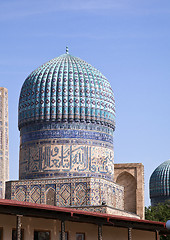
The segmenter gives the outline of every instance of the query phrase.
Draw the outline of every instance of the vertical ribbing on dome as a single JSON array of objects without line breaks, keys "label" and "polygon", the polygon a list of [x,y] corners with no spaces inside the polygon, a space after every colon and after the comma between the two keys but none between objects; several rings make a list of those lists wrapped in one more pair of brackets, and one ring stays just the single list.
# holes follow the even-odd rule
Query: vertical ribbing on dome
[{"label": "vertical ribbing on dome", "polygon": [[[41,110],[44,109],[40,107],[42,107],[41,96],[41,85],[43,81],[44,80],[40,81],[39,79],[42,74],[45,75],[43,74],[47,71],[44,69],[41,70],[43,71],[37,71],[37,75],[35,85],[35,102],[34,100],[35,110],[34,108],[35,112],[35,120],[43,119],[44,117],[43,118],[44,114],[44,111]],[[45,83],[45,80],[44,81]]]},{"label": "vertical ribbing on dome", "polygon": [[166,170],[167,174],[166,179],[167,180],[166,185],[167,183],[167,195],[169,195],[170,197],[170,169],[169,171],[170,165],[169,167],[170,163],[167,167],[167,172]]},{"label": "vertical ribbing on dome", "polygon": [[113,96],[114,95],[112,90],[111,88],[110,99],[111,99],[110,106],[111,112],[110,121],[114,121],[115,123],[115,102]]},{"label": "vertical ribbing on dome", "polygon": [[106,120],[108,118],[106,108],[107,110],[107,102],[105,94],[107,93],[105,91],[106,87],[106,83],[107,82],[103,81],[103,93],[104,107],[104,120]]},{"label": "vertical ribbing on dome", "polygon": [[57,116],[57,121],[61,121],[62,117],[62,67],[61,67],[64,60],[61,60],[61,62],[59,68],[57,79],[57,90],[56,92],[57,96],[56,101],[57,99],[57,110],[56,108]]},{"label": "vertical ribbing on dome", "polygon": [[34,82],[28,81],[27,82],[28,86],[27,90],[28,88],[27,93],[27,108],[26,106],[27,112],[27,118],[31,120],[31,92],[33,91],[31,91],[33,83]]},{"label": "vertical ribbing on dome", "polygon": [[[110,89],[106,92],[107,106],[107,114],[108,114],[107,118],[110,120],[111,115],[110,106]],[[109,88],[108,82],[106,80],[107,87]]]},{"label": "vertical ribbing on dome", "polygon": [[164,176],[162,170],[160,173],[159,171],[159,176],[160,182],[158,184],[159,187],[158,188],[162,196],[163,194],[164,196],[164,190],[161,185],[162,185],[162,184],[164,181]]},{"label": "vertical ribbing on dome", "polygon": [[63,70],[63,86],[62,97],[63,101],[62,105],[63,104],[62,111],[63,115],[62,113],[62,119],[65,121],[67,121],[68,117],[68,63],[67,58],[65,58]]},{"label": "vertical ribbing on dome", "polygon": [[101,116],[100,115],[102,106],[101,105],[101,101],[100,86],[99,79],[97,78],[97,74],[98,74],[96,70],[95,73],[95,82],[97,83],[96,86],[96,91],[95,92],[97,101],[96,116],[97,121],[101,121]]},{"label": "vertical ribbing on dome", "polygon": [[99,99],[97,94],[99,90],[98,84],[95,83],[97,83],[96,72],[94,72],[93,77],[94,77],[95,91],[95,118],[98,123],[100,119],[99,101]]},{"label": "vertical ribbing on dome", "polygon": [[23,98],[23,94],[26,83],[27,82],[29,77],[25,80],[25,81],[22,87],[20,95],[19,102],[18,111],[19,109],[18,118],[18,124],[20,124],[22,118],[23,121],[24,117],[24,109]]},{"label": "vertical ribbing on dome", "polygon": [[[81,77],[80,72],[81,72],[81,68],[80,64],[77,64],[75,60],[76,68],[74,68],[75,72],[74,73],[74,90],[73,92],[74,96],[73,94],[74,98],[74,119],[75,121],[79,121],[80,119],[80,102],[79,87],[79,81]],[[74,57],[73,60],[74,62]]]},{"label": "vertical ribbing on dome", "polygon": [[90,122],[91,118],[90,120],[91,114],[90,115],[91,111],[91,107],[90,90],[89,92],[90,86],[88,76],[88,72],[87,75],[85,75],[84,81],[85,85],[84,83],[85,89],[85,118],[87,122]]},{"label": "vertical ribbing on dome", "polygon": [[56,80],[55,75],[56,67],[57,63],[54,62],[53,65],[53,69],[51,77],[50,92],[50,120],[54,120],[56,116],[56,110],[55,112],[56,107],[56,103],[55,99],[56,101],[55,96],[56,96],[55,91],[55,84]]},{"label": "vertical ribbing on dome", "polygon": [[[37,80],[37,95],[39,99],[39,103],[37,107],[36,108],[36,116],[38,116],[40,120],[44,120],[45,118],[45,91],[46,79],[48,75],[49,67],[45,70],[45,71],[43,75],[44,76],[39,76]],[[38,118],[37,119],[38,121]]]},{"label": "vertical ribbing on dome", "polygon": [[52,76],[54,68],[52,64],[52,66],[50,65],[48,73],[46,82],[45,87],[45,102],[44,104],[45,108],[44,110],[45,114],[45,118],[46,120],[50,120],[50,104],[51,100],[50,102],[51,96],[51,86]]},{"label": "vertical ribbing on dome", "polygon": [[70,58],[68,58],[68,67],[70,68],[71,72],[68,73],[68,120],[72,122],[74,118],[74,101],[73,90],[74,86],[73,85],[73,81],[74,67],[72,62]]},{"label": "vertical ribbing on dome", "polygon": [[56,75],[57,71],[58,63],[55,63],[54,68],[52,79],[51,84],[51,92],[50,107],[50,114],[51,120],[55,120],[56,118],[56,88],[57,74]]},{"label": "vertical ribbing on dome", "polygon": [[104,109],[103,102],[102,89],[102,85],[100,80],[99,75],[97,75],[97,79],[99,88],[99,92],[100,104],[100,120],[103,124],[104,116]]},{"label": "vertical ribbing on dome", "polygon": [[19,115],[18,113],[19,117],[18,121],[20,124],[21,121],[20,120],[21,118],[24,122],[24,106],[23,101],[24,95],[24,91],[26,83],[27,82],[29,77],[28,77],[24,83],[21,90],[19,104],[18,110],[19,108]]},{"label": "vertical ribbing on dome", "polygon": [[58,118],[58,112],[57,114],[58,108],[58,103],[59,105],[58,100],[58,76],[60,65],[62,63],[58,63],[57,66],[56,72],[55,77],[56,75],[56,79],[55,84],[56,82],[55,89],[55,95],[56,93],[55,101],[55,105],[56,103],[55,107],[56,121]]},{"label": "vertical ribbing on dome", "polygon": [[38,104],[36,101],[36,79],[37,81],[36,77],[35,77],[32,82],[33,82],[32,88],[31,99],[31,107],[30,112],[31,116],[31,120],[35,120],[36,116],[35,110],[36,108],[36,104]]},{"label": "vertical ribbing on dome", "polygon": [[87,71],[85,72],[86,71],[82,71],[83,73],[83,74],[80,78],[80,121],[83,122],[85,121],[85,86],[84,81],[85,75],[87,75]]},{"label": "vertical ribbing on dome", "polygon": [[[91,105],[90,112],[90,118],[92,122],[95,122],[96,118],[95,117],[95,100],[93,95],[95,91],[94,83],[92,77],[93,76],[92,73],[91,68],[90,71],[89,70],[88,72],[86,67],[84,67],[84,70],[86,70],[86,74],[88,74],[85,76],[88,76],[89,83],[90,89],[89,96],[90,94],[90,107]],[[86,66],[86,64],[83,65]]]},{"label": "vertical ribbing on dome", "polygon": [[92,117],[92,122],[96,122],[95,121],[100,119],[99,113],[100,109],[98,112],[98,105],[97,103],[99,99],[98,99],[96,86],[97,86],[96,82],[97,80],[96,75],[96,71],[92,71],[94,70],[90,67],[90,74],[89,72],[90,80],[91,91],[90,94],[91,92],[92,105],[92,109],[91,113]]},{"label": "vertical ribbing on dome", "polygon": [[169,181],[170,183],[169,173],[168,168],[169,170],[169,166],[167,165],[164,170],[164,181],[165,191],[165,195],[170,195],[170,191],[168,190],[170,190]]}]

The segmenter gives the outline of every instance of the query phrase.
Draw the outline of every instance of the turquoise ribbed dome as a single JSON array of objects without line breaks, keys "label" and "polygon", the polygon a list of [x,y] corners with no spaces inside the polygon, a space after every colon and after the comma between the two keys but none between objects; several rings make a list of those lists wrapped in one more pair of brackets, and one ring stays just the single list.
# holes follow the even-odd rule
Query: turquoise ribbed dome
[{"label": "turquoise ribbed dome", "polygon": [[115,129],[115,109],[113,93],[109,82],[99,71],[86,62],[76,57],[74,57],[69,54],[64,54],[44,64],[30,74],[25,81],[21,90],[19,104],[19,128],[26,124],[33,122],[46,121],[53,121],[64,122],[68,121],[71,122],[75,121],[90,122],[95,122],[107,125]]},{"label": "turquoise ribbed dome", "polygon": [[151,200],[154,204],[152,205],[154,205],[159,202],[162,202],[165,198],[165,200],[170,199],[170,160],[164,162],[155,169],[150,178],[150,196]]}]

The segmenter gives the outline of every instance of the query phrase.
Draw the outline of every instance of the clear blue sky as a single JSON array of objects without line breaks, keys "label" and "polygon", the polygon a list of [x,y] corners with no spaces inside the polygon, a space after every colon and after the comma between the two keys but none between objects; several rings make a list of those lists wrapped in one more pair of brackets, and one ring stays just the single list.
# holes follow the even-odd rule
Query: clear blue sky
[{"label": "clear blue sky", "polygon": [[45,62],[64,53],[67,44],[71,54],[85,60],[98,69],[107,77],[111,84],[114,92],[116,104],[116,128],[114,140],[115,158],[115,163],[142,162],[145,168],[145,199],[146,205],[150,205],[148,190],[149,178],[153,170],[161,163],[170,158],[170,42],[170,0],[164,0],[91,0],[67,0],[58,1],[50,0],[8,0],[4,1],[0,0],[0,86],[7,87],[9,92],[10,156],[10,179],[18,179],[19,151],[19,132],[17,126],[17,116],[18,100],[21,87],[26,77],[36,68]]}]

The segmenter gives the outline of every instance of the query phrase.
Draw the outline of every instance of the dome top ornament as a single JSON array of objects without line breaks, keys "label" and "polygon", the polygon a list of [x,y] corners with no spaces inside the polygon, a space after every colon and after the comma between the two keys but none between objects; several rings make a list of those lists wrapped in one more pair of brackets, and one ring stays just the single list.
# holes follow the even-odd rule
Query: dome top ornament
[{"label": "dome top ornament", "polygon": [[66,54],[69,54],[69,49],[67,45],[66,48]]}]

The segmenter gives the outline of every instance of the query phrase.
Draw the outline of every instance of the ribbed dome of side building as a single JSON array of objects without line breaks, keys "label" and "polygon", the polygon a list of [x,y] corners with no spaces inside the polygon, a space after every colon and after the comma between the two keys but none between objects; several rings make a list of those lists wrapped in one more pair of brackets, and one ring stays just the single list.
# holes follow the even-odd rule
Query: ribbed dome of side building
[{"label": "ribbed dome of side building", "polygon": [[161,164],[155,169],[150,178],[150,182],[149,184],[150,188],[150,192],[151,204],[153,206],[157,205],[158,203],[162,203],[168,200],[170,200],[170,160],[169,160],[167,161],[166,161]]},{"label": "ribbed dome of side building", "polygon": [[68,52],[44,64],[29,75],[22,86],[19,102],[19,115],[18,124],[20,132],[20,179],[51,178],[83,176],[91,177],[95,176],[107,179],[113,179],[114,168],[113,155],[113,134],[115,127],[115,108],[113,92],[110,84],[104,75],[99,71],[86,62],[76,57],[71,56]]}]

